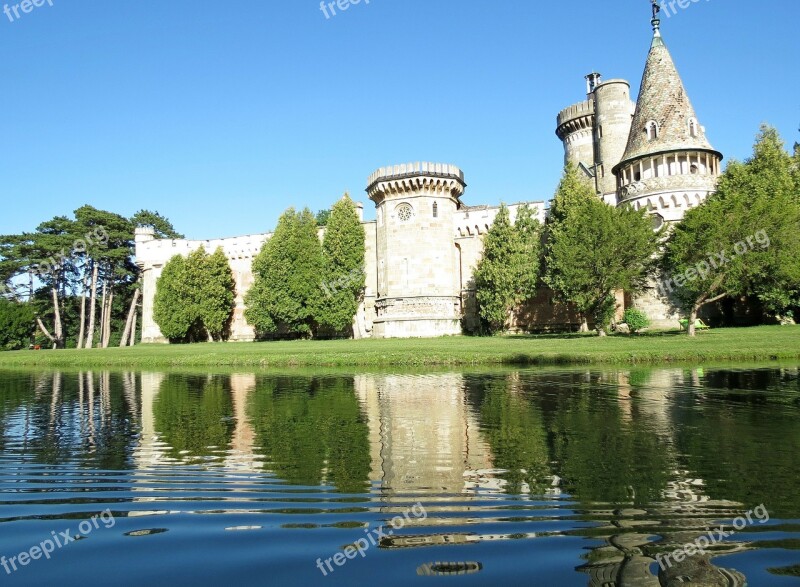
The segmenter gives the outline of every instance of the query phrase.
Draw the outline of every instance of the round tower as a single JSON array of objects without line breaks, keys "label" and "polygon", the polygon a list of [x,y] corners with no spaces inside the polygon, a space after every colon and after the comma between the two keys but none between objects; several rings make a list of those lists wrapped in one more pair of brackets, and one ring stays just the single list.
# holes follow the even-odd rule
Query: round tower
[{"label": "round tower", "polygon": [[571,106],[558,113],[556,134],[563,143],[565,153],[564,164],[571,162],[576,166],[582,163],[588,170],[594,166],[594,123],[595,111],[594,102],[590,99]]},{"label": "round tower", "polygon": [[457,268],[457,257],[453,236],[454,214],[461,205],[460,198],[466,186],[463,171],[452,165],[428,163],[414,163],[382,168],[371,175],[368,181],[367,193],[376,206],[378,287],[373,334],[375,338],[430,337],[460,334],[461,298],[453,277]]},{"label": "round tower", "polygon": [[612,170],[621,160],[628,141],[635,105],[630,96],[630,85],[626,80],[616,79],[606,81],[596,86],[594,92],[596,149],[595,153],[597,185],[607,203],[616,205],[617,180]]}]

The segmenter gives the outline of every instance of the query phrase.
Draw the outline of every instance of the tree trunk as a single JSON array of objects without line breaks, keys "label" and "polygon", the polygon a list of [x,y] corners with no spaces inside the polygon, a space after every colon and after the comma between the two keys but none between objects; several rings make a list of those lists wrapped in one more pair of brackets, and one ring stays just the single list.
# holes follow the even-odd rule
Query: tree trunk
[{"label": "tree trunk", "polygon": [[140,294],[140,290],[135,288],[133,299],[129,311],[122,337],[119,346],[123,347],[127,345],[132,329],[135,317],[138,300]]},{"label": "tree trunk", "polygon": [[92,262],[93,267],[90,297],[90,306],[88,330],[87,332],[86,339],[85,348],[91,349],[93,345],[93,339],[95,328],[97,281],[98,279],[98,265],[96,262]]},{"label": "tree trunk", "polygon": [[580,333],[587,333],[589,332],[589,328],[588,321],[585,315],[580,315],[581,323],[579,330]]},{"label": "tree trunk", "polygon": [[76,348],[78,349],[82,349],[84,341],[85,331],[86,307],[86,300],[87,280],[85,275],[82,284],[82,290],[80,306],[80,314],[79,335],[78,333]]},{"label": "tree trunk", "polygon": [[100,321],[100,328],[98,344],[98,349],[102,344],[103,339],[104,341],[105,331],[105,313],[106,309],[107,287],[107,283],[104,278],[102,286],[101,306]]},{"label": "tree trunk", "polygon": [[110,340],[111,328],[111,321],[113,302],[114,296],[113,283],[109,287],[109,293],[107,301],[107,306],[105,320],[104,337],[102,341],[102,348],[107,348],[109,344]]},{"label": "tree trunk", "polygon": [[61,318],[60,305],[57,290],[54,286],[51,290],[54,306],[54,341],[55,345],[54,348],[63,348],[63,332]]},{"label": "tree trunk", "polygon": [[698,311],[698,305],[693,305],[689,315],[689,319],[687,327],[688,334],[691,338],[696,336],[696,322]]},{"label": "tree trunk", "polygon": [[54,336],[50,334],[50,333],[45,326],[41,320],[37,315],[36,320],[37,325],[41,331],[55,346],[56,340]]},{"label": "tree trunk", "polygon": [[131,331],[130,338],[129,346],[131,347],[135,346],[136,340],[137,329],[138,317],[138,307],[135,306]]}]

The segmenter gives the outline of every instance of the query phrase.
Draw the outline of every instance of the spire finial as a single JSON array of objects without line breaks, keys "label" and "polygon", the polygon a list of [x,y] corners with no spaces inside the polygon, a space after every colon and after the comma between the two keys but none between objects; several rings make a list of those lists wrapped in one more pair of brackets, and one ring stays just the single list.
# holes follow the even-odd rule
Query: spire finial
[{"label": "spire finial", "polygon": [[652,18],[651,23],[653,27],[654,34],[656,37],[660,37],[660,20],[658,17],[661,7],[658,3],[658,0],[651,0],[652,4],[652,8],[653,14]]}]

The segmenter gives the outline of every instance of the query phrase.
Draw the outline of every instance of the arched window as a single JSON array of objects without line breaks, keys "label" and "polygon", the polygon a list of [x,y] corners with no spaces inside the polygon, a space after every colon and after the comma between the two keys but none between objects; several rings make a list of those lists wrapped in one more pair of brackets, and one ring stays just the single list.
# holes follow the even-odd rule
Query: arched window
[{"label": "arched window", "polygon": [[690,173],[693,174],[698,174],[699,172],[699,168],[697,164],[692,164],[690,168]]},{"label": "arched window", "polygon": [[654,121],[650,120],[646,125],[644,131],[646,135],[648,140],[654,140],[658,138],[659,131],[658,124]]},{"label": "arched window", "polygon": [[433,205],[432,210],[433,214],[433,218],[438,218],[438,202],[434,202]]},{"label": "arched window", "polygon": [[691,137],[697,137],[698,135],[698,124],[696,119],[692,118],[689,121],[689,133]]}]

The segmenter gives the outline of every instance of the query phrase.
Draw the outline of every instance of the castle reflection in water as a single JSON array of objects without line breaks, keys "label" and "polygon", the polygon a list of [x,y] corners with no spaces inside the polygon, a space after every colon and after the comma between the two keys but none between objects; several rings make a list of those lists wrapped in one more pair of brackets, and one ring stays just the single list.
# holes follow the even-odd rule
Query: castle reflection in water
[{"label": "castle reflection in water", "polygon": [[[779,455],[748,450],[773,434],[789,440],[788,453],[796,452],[793,414],[767,401],[747,423],[730,411],[762,396],[741,390],[766,390],[797,381],[797,370],[704,373],[701,369],[450,373],[418,375],[373,374],[312,376],[292,375],[184,375],[165,373],[31,374],[34,391],[13,404],[16,390],[7,390],[1,414],[3,438],[20,437],[37,459],[55,463],[78,459],[98,468],[133,471],[134,502],[158,502],[153,485],[145,481],[157,472],[190,465],[216,470],[228,488],[268,474],[288,485],[366,497],[373,509],[420,499],[436,513],[413,527],[415,533],[383,542],[385,548],[481,542],[535,537],[543,532],[503,534],[477,523],[471,504],[486,509],[486,500],[527,500],[556,519],[587,519],[592,531],[581,534],[574,523],[549,535],[582,535],[591,541],[579,570],[589,575],[589,584],[659,585],[654,556],[692,541],[711,525],[741,515],[751,495],[770,495],[775,503],[797,507],[794,485],[775,479],[774,471],[791,470]],[[745,584],[741,573],[716,567],[709,556],[689,558],[665,575],[698,577],[712,585]],[[734,538],[714,547],[713,556],[745,550],[748,542]],[[721,466],[756,472],[746,479],[723,476]],[[4,423],[15,409],[27,411],[11,428]],[[475,532],[448,532],[446,526],[478,526]],[[152,509],[128,515],[158,514],[155,503]],[[759,470],[773,472],[772,484]]]}]

